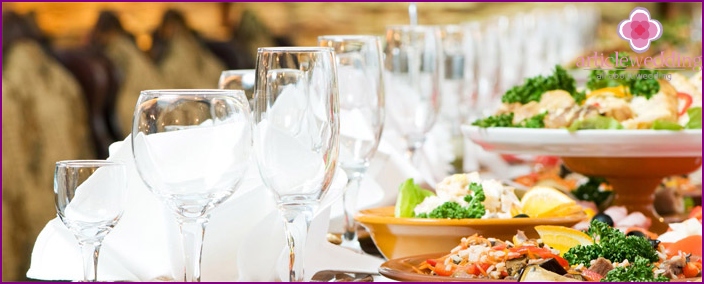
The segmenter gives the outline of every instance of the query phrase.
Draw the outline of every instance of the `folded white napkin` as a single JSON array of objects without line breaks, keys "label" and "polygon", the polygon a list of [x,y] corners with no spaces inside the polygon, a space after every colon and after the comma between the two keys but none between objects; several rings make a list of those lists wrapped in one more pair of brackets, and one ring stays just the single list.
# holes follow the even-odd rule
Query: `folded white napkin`
[{"label": "folded white napkin", "polygon": [[[202,281],[273,281],[286,278],[287,260],[283,223],[259,177],[256,165],[252,162],[240,187],[231,198],[213,210],[205,235],[202,258]],[[115,280],[148,281],[160,278],[182,279],[182,247],[175,218],[147,188],[137,173],[132,156],[129,136],[124,142],[114,143],[110,148],[110,160],[122,160],[128,167],[128,200],[124,215],[113,231],[105,238],[100,254],[98,273],[98,280]],[[383,260],[374,257],[356,254],[328,243],[326,239],[331,203],[339,198],[347,178],[342,171],[338,171],[331,188],[321,204],[320,209],[312,221],[305,255],[307,276],[324,269],[343,269],[375,273]],[[48,223],[39,235],[32,253],[31,266],[27,274],[27,278],[47,280],[82,280],[82,263],[79,246],[72,233],[56,218]]]}]

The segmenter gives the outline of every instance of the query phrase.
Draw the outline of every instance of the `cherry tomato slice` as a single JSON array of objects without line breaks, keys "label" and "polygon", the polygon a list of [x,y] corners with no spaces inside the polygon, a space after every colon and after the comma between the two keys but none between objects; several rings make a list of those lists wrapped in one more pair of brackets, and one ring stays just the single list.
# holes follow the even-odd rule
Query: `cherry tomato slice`
[{"label": "cherry tomato slice", "polygon": [[678,92],[677,95],[678,99],[684,100],[684,107],[680,110],[678,115],[680,116],[686,113],[687,109],[691,106],[693,101],[692,96],[686,93]]}]

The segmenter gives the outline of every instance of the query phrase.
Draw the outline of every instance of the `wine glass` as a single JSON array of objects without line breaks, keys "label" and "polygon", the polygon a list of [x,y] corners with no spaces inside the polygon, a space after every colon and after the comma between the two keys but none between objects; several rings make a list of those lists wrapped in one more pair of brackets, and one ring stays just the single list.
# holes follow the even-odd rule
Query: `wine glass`
[{"label": "wine glass", "polygon": [[358,252],[362,252],[357,236],[358,223],[354,219],[357,207],[357,200],[360,184],[372,158],[377,149],[383,129],[384,115],[384,89],[382,73],[381,44],[378,36],[364,35],[328,35],[318,37],[319,46],[334,48],[337,66],[340,102],[340,148],[339,165],[346,173],[348,177],[348,182],[343,195],[344,221],[343,246],[354,250]]},{"label": "wine glass", "polygon": [[246,96],[249,101],[250,107],[253,106],[253,97],[254,92],[255,78],[256,74],[254,69],[238,69],[234,70],[226,70],[221,73],[218,84],[218,88],[220,89],[243,90]]},{"label": "wine glass", "polygon": [[84,282],[93,282],[97,280],[97,274],[98,259],[102,242],[120,220],[126,199],[126,173],[124,163],[102,160],[68,160],[57,162],[55,167],[54,184],[55,203],[58,216],[62,221],[76,237],[81,247],[83,258]]},{"label": "wine glass", "polygon": [[408,154],[413,164],[417,166],[417,153],[422,147],[426,139],[426,134],[431,128],[435,122],[440,105],[440,79],[442,74],[441,61],[441,45],[438,27],[415,25],[396,25],[386,27],[386,38],[384,65],[386,92],[387,99],[394,103],[387,108],[388,118],[387,124],[393,125],[399,133],[406,139]]},{"label": "wine glass", "polygon": [[139,174],[149,189],[173,211],[180,227],[185,259],[184,280],[189,282],[200,281],[202,244],[205,230],[211,210],[229,198],[238,187],[247,168],[251,147],[250,107],[242,90],[152,90],[141,92],[136,106],[131,137],[133,154]]},{"label": "wine glass", "polygon": [[256,68],[257,72],[257,81],[255,87],[254,126],[254,151],[261,178],[276,202],[278,208],[285,222],[286,236],[289,248],[289,281],[304,281],[303,254],[311,219],[332,182],[338,158],[339,114],[337,75],[333,48],[322,47],[270,47],[258,49]]}]

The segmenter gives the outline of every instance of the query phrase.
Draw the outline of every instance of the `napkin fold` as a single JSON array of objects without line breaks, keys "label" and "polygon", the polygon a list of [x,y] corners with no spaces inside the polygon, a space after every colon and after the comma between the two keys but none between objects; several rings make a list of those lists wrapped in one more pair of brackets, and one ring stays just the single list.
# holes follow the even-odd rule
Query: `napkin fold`
[{"label": "napkin fold", "polygon": [[[207,227],[203,247],[201,280],[206,281],[274,281],[287,278],[287,250],[282,219],[260,178],[255,163],[251,162],[239,189],[226,201],[213,210]],[[111,144],[109,160],[120,160],[126,164],[128,180],[128,200],[122,220],[104,240],[100,253],[98,273],[98,280],[115,281],[148,281],[158,279],[182,279],[182,246],[175,216],[147,188],[139,176],[132,157],[130,137],[124,141]],[[338,170],[329,191],[322,201],[318,211],[312,220],[304,258],[307,278],[320,269],[343,269],[374,273],[382,262],[379,258],[359,254],[330,245],[326,239],[330,215],[330,205],[340,197],[347,179],[343,171]],[[59,219],[55,218],[49,222],[39,235],[35,244],[27,277],[32,279],[49,280],[82,280],[82,261],[78,244],[74,236]]]}]

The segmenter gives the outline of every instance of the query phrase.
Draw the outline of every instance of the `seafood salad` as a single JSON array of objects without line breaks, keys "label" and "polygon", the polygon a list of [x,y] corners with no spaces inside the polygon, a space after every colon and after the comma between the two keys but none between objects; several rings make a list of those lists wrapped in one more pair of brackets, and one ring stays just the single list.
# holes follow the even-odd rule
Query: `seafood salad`
[{"label": "seafood salad", "polygon": [[[559,226],[535,226],[541,239],[528,239],[520,230],[513,240],[500,240],[474,235],[462,239],[459,245],[451,250],[449,254],[436,258],[425,260],[414,268],[414,272],[422,274],[461,278],[534,281],[647,282],[661,282],[679,279],[701,277],[701,245],[696,249],[692,249],[691,243],[696,240],[683,239],[688,244],[667,244],[643,235],[626,234],[596,219],[586,232]],[[697,239],[701,244],[701,234]]]},{"label": "seafood salad", "polygon": [[476,121],[472,124],[481,127],[565,128],[574,131],[584,129],[651,129],[664,130],[701,129],[701,117],[702,91],[701,86],[702,74],[701,70],[689,79],[680,73],[660,74],[660,71],[641,69],[631,73],[624,67],[617,67],[611,70],[592,70],[584,90],[578,90],[574,79],[561,66],[557,66],[552,76],[539,76],[527,79],[523,85],[514,87],[506,92],[502,98],[502,104],[494,115]]}]

